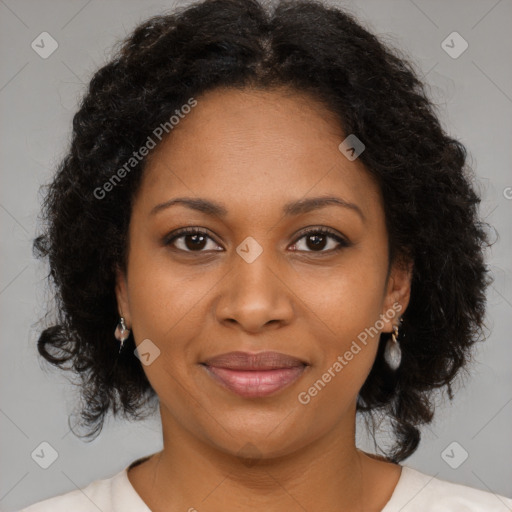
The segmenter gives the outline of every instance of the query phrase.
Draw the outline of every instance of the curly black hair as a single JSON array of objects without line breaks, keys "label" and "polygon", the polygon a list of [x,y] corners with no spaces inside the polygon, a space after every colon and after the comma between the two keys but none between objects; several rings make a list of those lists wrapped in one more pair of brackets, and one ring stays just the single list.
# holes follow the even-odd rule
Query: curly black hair
[{"label": "curly black hair", "polygon": [[395,373],[383,362],[383,350],[389,334],[381,334],[377,358],[359,394],[357,409],[369,418],[381,413],[391,421],[395,441],[385,456],[396,463],[413,454],[420,441],[420,427],[433,419],[435,390],[447,389],[451,400],[453,380],[469,363],[472,344],[484,338],[485,292],[492,279],[483,254],[489,243],[488,225],[478,217],[479,198],[463,144],[445,133],[416,68],[404,54],[363,28],[353,15],[315,0],[286,0],[265,5],[255,0],[205,0],[146,20],[115,48],[115,56],[95,73],[73,119],[72,142],[48,188],[43,207],[44,228],[33,244],[37,257],[49,257],[49,281],[53,285],[58,306],[57,319],[39,335],[38,351],[49,363],[78,375],[83,399],[82,424],[89,428],[88,439],[100,432],[108,412],[141,419],[143,406],[155,404],[155,394],[136,356],[133,336],[126,341],[128,348],[118,355],[118,345],[112,339],[118,316],[115,292],[115,271],[126,266],[126,244],[132,204],[148,159],[139,157],[118,181],[111,179],[155,131],[191,99],[217,87],[270,89],[284,86],[310,95],[334,113],[345,134],[356,134],[367,148],[359,157],[382,191],[389,242],[390,262],[405,255],[414,262],[410,303],[405,312],[399,338],[403,355],[401,366]]}]

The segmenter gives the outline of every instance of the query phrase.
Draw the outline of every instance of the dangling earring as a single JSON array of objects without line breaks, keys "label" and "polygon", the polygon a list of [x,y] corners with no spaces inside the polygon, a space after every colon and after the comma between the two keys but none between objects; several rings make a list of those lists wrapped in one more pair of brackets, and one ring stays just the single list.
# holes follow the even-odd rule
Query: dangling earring
[{"label": "dangling earring", "polygon": [[116,339],[120,342],[119,354],[120,353],[123,347],[124,341],[130,336],[130,332],[131,332],[126,326],[125,321],[123,317],[120,317],[120,320],[115,330],[115,335]]},{"label": "dangling earring", "polygon": [[[401,349],[397,339],[399,330],[398,326],[394,325],[393,328],[393,332],[391,337],[388,341],[384,353],[384,358],[389,367],[393,370],[395,370],[400,366],[401,360]],[[400,324],[402,323],[402,319],[400,319]]]}]

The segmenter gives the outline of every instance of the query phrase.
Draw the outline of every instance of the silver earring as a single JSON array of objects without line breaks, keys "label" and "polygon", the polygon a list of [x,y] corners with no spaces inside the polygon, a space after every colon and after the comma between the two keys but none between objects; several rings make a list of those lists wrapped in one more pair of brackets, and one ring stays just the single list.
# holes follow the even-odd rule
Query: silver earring
[{"label": "silver earring", "polygon": [[[393,370],[395,370],[400,366],[401,360],[402,355],[400,346],[397,339],[398,337],[399,328],[395,325],[393,328],[393,332],[391,337],[388,341],[384,353],[384,358],[389,367]],[[400,319],[400,324],[402,321]]]},{"label": "silver earring", "polygon": [[123,347],[124,341],[130,336],[130,332],[131,332],[126,326],[125,321],[123,317],[120,317],[120,320],[115,330],[115,337],[120,343],[119,353],[120,353]]}]

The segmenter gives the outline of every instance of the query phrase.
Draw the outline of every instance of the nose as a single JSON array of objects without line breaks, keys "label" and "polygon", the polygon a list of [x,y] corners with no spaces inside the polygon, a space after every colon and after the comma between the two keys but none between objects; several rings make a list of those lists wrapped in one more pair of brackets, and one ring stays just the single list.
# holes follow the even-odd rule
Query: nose
[{"label": "nose", "polygon": [[249,263],[237,254],[234,254],[231,270],[225,278],[219,288],[219,296],[216,302],[216,314],[218,321],[229,326],[238,326],[247,332],[256,333],[271,328],[278,328],[288,324],[293,320],[295,296],[292,291],[291,283],[286,283],[286,275],[270,257],[270,250],[264,250],[255,260]]}]

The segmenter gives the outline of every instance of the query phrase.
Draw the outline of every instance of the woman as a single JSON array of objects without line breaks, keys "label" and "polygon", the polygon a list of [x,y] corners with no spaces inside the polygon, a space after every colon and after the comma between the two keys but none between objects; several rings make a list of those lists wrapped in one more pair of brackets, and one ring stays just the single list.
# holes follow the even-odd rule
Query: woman
[{"label": "woman", "polygon": [[[489,242],[485,224],[477,217],[479,198],[471,186],[464,146],[443,131],[412,67],[341,10],[311,2],[284,2],[269,11],[254,0],[207,0],[170,15],[157,16],[140,25],[124,43],[114,59],[96,73],[74,121],[72,146],[50,187],[45,206],[47,227],[34,244],[40,255],[48,257],[61,313],[59,322],[43,331],[38,343],[40,355],[59,368],[71,368],[83,378],[83,420],[93,436],[99,433],[108,411],[136,419],[159,406],[163,433],[163,450],[136,461],[115,476],[26,508],[27,512],[55,511],[284,510],[405,511],[511,511],[512,499],[434,478],[400,464],[418,448],[421,426],[432,422],[432,392],[449,387],[468,359],[472,345],[481,337],[489,276],[482,252]],[[372,419],[386,418],[395,443],[383,458],[361,451],[355,445],[355,419],[358,412]]]}]

